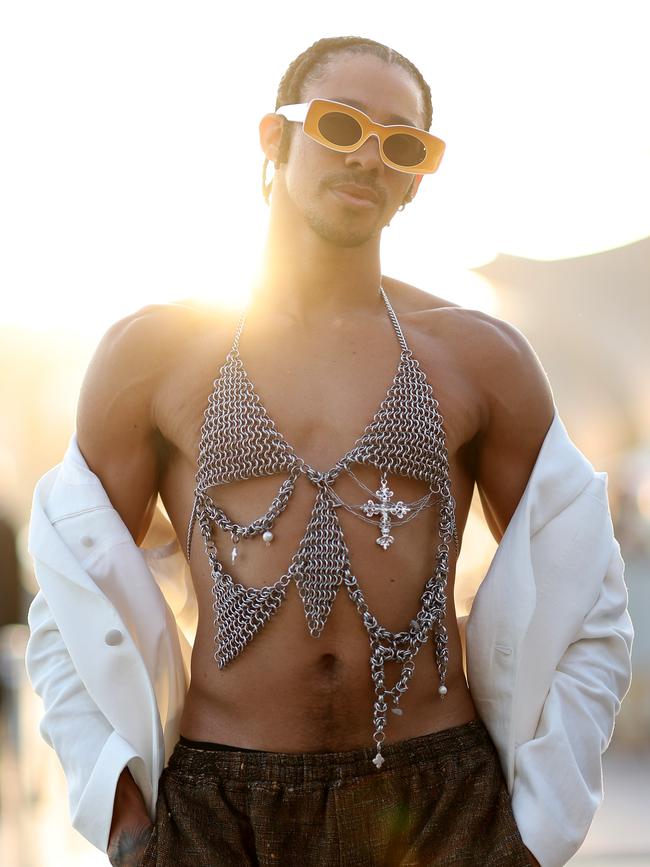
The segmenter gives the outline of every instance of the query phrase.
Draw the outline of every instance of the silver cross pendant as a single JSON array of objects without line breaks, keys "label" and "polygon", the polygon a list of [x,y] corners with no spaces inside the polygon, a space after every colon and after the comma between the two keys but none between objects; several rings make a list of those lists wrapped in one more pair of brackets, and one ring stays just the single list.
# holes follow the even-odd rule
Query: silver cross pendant
[{"label": "silver cross pendant", "polygon": [[367,517],[380,516],[380,525],[381,535],[376,539],[376,543],[386,550],[391,546],[394,540],[391,534],[391,518],[395,517],[401,519],[412,510],[401,501],[394,503],[389,502],[394,494],[388,487],[386,476],[382,475],[379,490],[375,492],[379,500],[379,504],[370,499],[360,507]]}]

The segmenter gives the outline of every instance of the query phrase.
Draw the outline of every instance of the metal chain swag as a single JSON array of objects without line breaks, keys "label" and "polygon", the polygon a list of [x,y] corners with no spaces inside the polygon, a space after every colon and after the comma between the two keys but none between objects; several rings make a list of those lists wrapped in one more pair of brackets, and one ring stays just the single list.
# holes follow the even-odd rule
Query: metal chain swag
[{"label": "metal chain swag", "polygon": [[[370,641],[370,666],[375,695],[373,710],[373,739],[377,747],[373,763],[379,769],[385,761],[381,753],[387,722],[388,701],[394,714],[402,715],[400,701],[414,672],[416,654],[432,632],[441,699],[447,694],[448,637],[445,622],[450,543],[458,544],[443,422],[431,387],[408,346],[385,290],[379,287],[401,347],[400,361],[393,382],[373,419],[350,450],[329,471],[321,473],[299,457],[277,429],[261,402],[239,356],[239,342],[246,315],[242,314],[233,342],[209,398],[201,431],[194,503],[188,529],[186,552],[189,561],[194,523],[198,522],[212,572],[217,650],[214,657],[221,669],[237,657],[283,603],[289,581],[296,581],[311,636],[320,637],[339,587],[343,585],[361,617]],[[439,539],[433,572],[423,588],[419,610],[407,630],[395,633],[380,625],[370,610],[355,576],[351,573],[348,549],[335,510],[341,505],[361,519],[379,526],[382,534],[376,541],[386,550],[394,540],[389,531],[411,519],[434,502],[439,502]],[[232,536],[234,562],[240,541],[261,535],[268,545],[273,539],[272,526],[286,508],[301,474],[317,488],[314,506],[305,532],[286,572],[271,585],[247,588],[232,579],[220,562],[213,535],[215,525]],[[248,525],[238,525],[213,501],[208,489],[233,481],[277,474],[288,473],[267,511]],[[380,470],[379,502],[353,506],[345,504],[332,487],[344,470],[366,491],[373,494],[350,470],[354,463],[370,465]],[[389,504],[388,473],[428,482],[430,493],[411,504]],[[385,664],[392,660],[401,664],[400,674],[392,688],[385,684]],[[391,515],[402,519],[391,524]]]}]

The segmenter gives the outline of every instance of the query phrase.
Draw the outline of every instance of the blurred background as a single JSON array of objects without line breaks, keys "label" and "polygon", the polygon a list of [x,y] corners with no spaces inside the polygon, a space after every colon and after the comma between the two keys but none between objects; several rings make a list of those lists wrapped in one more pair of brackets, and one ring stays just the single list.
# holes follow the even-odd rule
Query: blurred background
[{"label": "blurred background", "polygon": [[[549,377],[558,408],[571,437],[598,470],[608,472],[611,512],[626,564],[630,608],[635,625],[634,678],[604,760],[605,798],[575,864],[650,864],[650,533],[650,148],[648,6],[643,0],[536,2],[429,2],[406,10],[387,2],[328,3],[326,9],[281,1],[264,7],[198,2],[7,2],[0,7],[0,112],[5,130],[0,150],[0,864],[17,867],[108,864],[107,859],[70,828],[64,779],[56,757],[37,734],[41,708],[24,677],[25,615],[36,586],[25,544],[31,497],[37,479],[61,459],[74,426],[78,389],[97,342],[112,322],[146,304],[192,297],[215,303],[244,304],[262,246],[267,215],[262,197],[257,122],[274,105],[276,87],[290,60],[321,36],[362,35],[387,43],[416,63],[433,90],[433,132],[448,143],[439,173],[424,180],[417,197],[383,235],[383,273],[514,323],[532,343]],[[459,611],[486,572],[496,546],[474,501],[455,589]]]}]

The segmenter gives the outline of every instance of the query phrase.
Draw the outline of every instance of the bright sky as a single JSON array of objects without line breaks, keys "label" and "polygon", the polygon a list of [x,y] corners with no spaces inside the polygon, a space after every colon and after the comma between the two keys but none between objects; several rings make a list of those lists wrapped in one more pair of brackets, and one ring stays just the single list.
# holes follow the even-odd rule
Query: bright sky
[{"label": "bright sky", "polygon": [[273,108],[277,84],[289,62],[316,39],[328,35],[363,34],[390,45],[413,60],[432,86],[434,109],[433,131],[448,143],[439,173],[423,181],[418,197],[383,235],[383,272],[472,306],[493,309],[489,288],[467,269],[490,260],[500,251],[535,258],[564,258],[622,245],[650,234],[650,113],[647,109],[650,56],[647,46],[649,7],[645,0],[548,0],[541,2],[432,1],[407,7],[384,2],[229,4],[213,2],[13,1],[0,10],[0,112],[5,130],[0,144],[1,320],[41,328],[67,321],[71,328],[93,334],[142,304],[184,297],[246,292],[264,236],[267,211],[260,192],[262,158],[258,142],[258,119]]}]

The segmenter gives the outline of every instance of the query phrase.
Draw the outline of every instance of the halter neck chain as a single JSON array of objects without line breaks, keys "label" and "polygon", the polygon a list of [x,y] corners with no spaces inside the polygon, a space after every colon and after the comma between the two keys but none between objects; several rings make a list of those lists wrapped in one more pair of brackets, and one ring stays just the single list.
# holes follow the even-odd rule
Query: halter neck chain
[{"label": "halter neck chain", "polygon": [[[396,315],[382,285],[380,291],[401,348],[399,366],[386,395],[369,425],[346,454],[324,473],[308,465],[280,433],[256,393],[239,354],[239,343],[247,311],[242,312],[231,346],[208,401],[201,432],[195,493],[187,540],[187,556],[190,560],[193,525],[198,522],[211,568],[216,647],[215,658],[221,669],[234,660],[281,606],[290,580],[295,582],[304,608],[309,633],[317,639],[325,627],[336,594],[342,585],[359,613],[370,640],[370,666],[375,695],[372,715],[376,753],[373,762],[380,769],[389,701],[393,713],[402,715],[400,700],[407,689],[419,650],[432,634],[441,699],[447,694],[448,637],[445,623],[450,544],[458,541],[443,422],[433,390],[409,348]],[[393,632],[380,625],[370,610],[358,580],[351,572],[348,549],[335,510],[342,506],[362,520],[381,528],[376,543],[386,551],[396,542],[392,532],[435,502],[439,503],[438,543],[433,573],[425,583],[417,613],[405,631]],[[274,539],[273,528],[287,506],[301,474],[315,486],[316,498],[306,530],[286,572],[271,585],[247,588],[233,579],[219,560],[214,527],[230,534],[233,545],[233,563],[242,543],[260,535],[268,546]],[[236,524],[216,503],[208,490],[233,481],[277,474],[286,475],[267,511],[248,525]],[[428,482],[430,492],[412,503],[394,502],[388,483],[389,473]],[[360,505],[345,504],[333,487],[344,470],[372,497]],[[378,489],[373,493],[350,469],[356,463],[374,467],[379,471]],[[402,665],[395,683],[390,689],[385,683],[385,662],[397,661]]]}]

